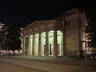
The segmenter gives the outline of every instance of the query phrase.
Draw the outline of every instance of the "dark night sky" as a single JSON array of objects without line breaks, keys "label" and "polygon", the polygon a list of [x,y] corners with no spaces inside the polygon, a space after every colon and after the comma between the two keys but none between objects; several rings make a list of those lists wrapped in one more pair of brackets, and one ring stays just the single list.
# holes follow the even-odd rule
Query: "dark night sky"
[{"label": "dark night sky", "polygon": [[66,0],[63,1],[63,0],[62,1],[58,0],[59,1],[53,0],[55,1],[49,0],[33,0],[35,1],[31,0],[2,0],[4,1],[0,2],[0,22],[6,24],[20,24],[22,26],[26,25],[33,21],[33,20],[44,19],[49,19],[54,18],[63,14],[65,10],[67,10],[73,8],[77,8],[81,9],[85,7],[86,7],[85,9],[87,14],[90,16],[93,15],[93,16],[95,15],[96,17],[96,8],[91,8],[85,6],[89,4],[85,3],[87,4],[83,4],[86,2],[81,1],[83,2],[76,1],[78,2],[73,3],[75,2],[72,0],[67,1],[69,0],[64,1]]}]

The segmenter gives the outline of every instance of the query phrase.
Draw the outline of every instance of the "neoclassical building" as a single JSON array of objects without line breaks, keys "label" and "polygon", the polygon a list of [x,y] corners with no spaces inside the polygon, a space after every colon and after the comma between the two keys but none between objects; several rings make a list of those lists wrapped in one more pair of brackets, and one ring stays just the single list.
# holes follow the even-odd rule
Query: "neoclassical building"
[{"label": "neoclassical building", "polygon": [[48,20],[39,21],[35,21],[30,24],[29,24],[21,30],[22,34],[22,47],[23,53],[24,55],[41,56],[62,56],[60,57],[65,56],[78,56],[80,55],[80,51],[83,49],[81,44],[82,40],[82,33],[84,21],[84,17],[82,12],[78,9],[73,9],[68,11],[67,11],[61,16],[54,19]]}]

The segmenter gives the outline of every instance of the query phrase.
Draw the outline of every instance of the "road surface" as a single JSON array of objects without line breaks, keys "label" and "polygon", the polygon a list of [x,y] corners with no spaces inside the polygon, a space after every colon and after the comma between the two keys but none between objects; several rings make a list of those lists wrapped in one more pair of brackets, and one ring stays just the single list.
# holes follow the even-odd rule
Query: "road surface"
[{"label": "road surface", "polygon": [[20,59],[12,57],[0,57],[0,62],[1,60],[0,65],[0,72],[96,72],[96,67],[95,69],[96,65],[94,66],[80,65],[76,64],[78,65],[74,64],[76,65],[71,64],[67,64],[61,63],[63,64],[59,63],[61,64],[57,63],[47,62],[35,61],[24,59]]},{"label": "road surface", "polygon": [[42,72],[42,71],[30,68],[28,68],[21,66],[14,65],[9,63],[1,62],[0,63],[0,72]]}]

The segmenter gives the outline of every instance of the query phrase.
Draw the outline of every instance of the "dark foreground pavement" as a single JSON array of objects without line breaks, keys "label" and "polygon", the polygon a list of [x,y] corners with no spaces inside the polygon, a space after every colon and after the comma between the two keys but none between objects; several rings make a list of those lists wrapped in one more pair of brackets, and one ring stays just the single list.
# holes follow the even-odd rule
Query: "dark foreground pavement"
[{"label": "dark foreground pavement", "polygon": [[[24,68],[29,68],[43,72],[96,72],[96,67],[95,69],[96,65],[96,62],[94,61],[87,61],[87,62],[81,59],[76,59],[66,58],[62,58],[48,57],[38,57],[24,56],[10,56],[12,57],[8,56],[0,56],[0,61],[3,62],[13,64],[19,66],[26,67]],[[31,71],[34,72],[36,71]]]},{"label": "dark foreground pavement", "polygon": [[41,70],[42,71],[31,68],[28,68],[21,66],[8,63],[4,62],[0,62],[0,72],[44,72]]}]

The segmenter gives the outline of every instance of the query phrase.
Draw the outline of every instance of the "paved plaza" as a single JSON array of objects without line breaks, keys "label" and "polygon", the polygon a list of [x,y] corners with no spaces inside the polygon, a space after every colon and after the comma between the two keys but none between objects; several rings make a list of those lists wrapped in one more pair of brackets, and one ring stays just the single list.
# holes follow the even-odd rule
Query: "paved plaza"
[{"label": "paved plaza", "polygon": [[[39,72],[37,71],[42,72],[96,72],[96,67],[95,69],[96,65],[95,62],[84,62],[83,60],[79,61],[77,59],[77,63],[75,59],[73,60],[71,59],[70,61],[68,58],[64,59],[60,58],[48,58],[48,60],[46,56],[46,58],[44,57],[45,58],[41,57],[42,58],[27,56],[28,57],[24,56],[17,56],[13,57],[5,56],[6,57],[0,56],[0,63],[1,61],[3,65],[4,64],[2,69],[4,69],[4,67],[6,63],[9,64],[14,65],[12,69],[15,69],[15,65],[19,67],[15,70],[21,69],[22,71],[22,67],[25,71],[26,72],[30,72],[30,68],[32,70],[34,70],[31,72]],[[6,68],[9,69],[11,69],[8,67],[11,67],[6,65]],[[29,71],[25,70],[27,68]],[[18,70],[17,72],[19,72]],[[20,72],[22,72],[21,70]],[[64,61],[66,62],[63,62]]]}]

